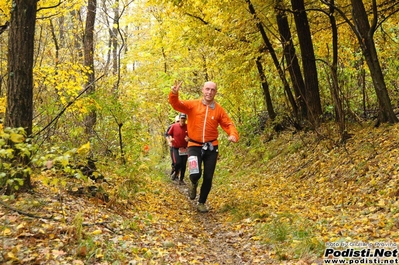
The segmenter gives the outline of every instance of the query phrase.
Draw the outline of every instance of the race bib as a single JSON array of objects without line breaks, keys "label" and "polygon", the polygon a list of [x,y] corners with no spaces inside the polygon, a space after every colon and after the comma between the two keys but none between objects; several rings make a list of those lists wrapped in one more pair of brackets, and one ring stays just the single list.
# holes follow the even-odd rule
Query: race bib
[{"label": "race bib", "polygon": [[189,173],[192,174],[197,174],[199,173],[199,169],[198,160],[197,156],[189,156],[188,159],[188,165]]},{"label": "race bib", "polygon": [[182,147],[178,149],[179,155],[179,156],[183,156],[188,154],[188,149],[183,147]]}]

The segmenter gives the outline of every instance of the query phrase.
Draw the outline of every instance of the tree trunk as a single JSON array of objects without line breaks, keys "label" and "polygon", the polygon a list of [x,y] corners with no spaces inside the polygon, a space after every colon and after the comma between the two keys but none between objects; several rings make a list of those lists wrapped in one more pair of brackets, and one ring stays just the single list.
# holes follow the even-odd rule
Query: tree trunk
[{"label": "tree trunk", "polygon": [[8,46],[8,72],[7,95],[7,107],[5,123],[5,127],[23,127],[29,137],[32,133],[33,101],[33,63],[34,41],[35,26],[36,18],[37,0],[27,0],[23,1],[13,1],[15,5],[11,12],[11,19]]},{"label": "tree trunk", "polygon": [[368,17],[362,0],[351,0],[353,13],[353,18],[355,25],[355,32],[361,47],[364,56],[370,71],[379,104],[379,113],[378,122],[387,122],[392,123],[399,122],[393,111],[391,103],[378,57],[373,37],[376,29],[377,21],[377,10],[376,1],[373,0],[373,20],[372,25],[369,24]]},{"label": "tree trunk", "polygon": [[274,120],[276,116],[276,114],[273,107],[272,100],[270,94],[269,87],[264,71],[260,58],[259,56],[256,60],[256,63],[258,71],[261,81],[265,103],[269,116],[271,120]]},{"label": "tree trunk", "polygon": [[314,50],[312,42],[311,34],[309,25],[307,17],[304,6],[304,0],[291,0],[291,4],[293,9],[296,28],[300,46],[301,50],[303,70],[304,72],[305,82],[306,96],[305,100],[307,104],[308,110],[308,116],[315,127],[317,127],[319,123],[319,118],[322,113],[322,111],[319,91],[318,78]]},{"label": "tree trunk", "polygon": [[340,90],[338,80],[338,75],[337,71],[338,67],[338,33],[336,21],[334,14],[335,9],[334,6],[335,5],[334,0],[330,0],[329,5],[329,11],[328,13],[331,26],[332,34],[333,58],[331,66],[332,92],[332,97],[334,101],[335,109],[336,122],[338,122],[339,130],[342,141],[346,138],[345,115],[343,110],[343,106],[342,101],[340,95]]},{"label": "tree trunk", "polygon": [[305,100],[306,95],[305,92],[305,86],[303,78],[296,53],[291,34],[287,17],[284,11],[277,6],[277,22],[281,41],[283,48],[284,56],[287,63],[287,67],[290,74],[296,99],[300,108],[300,111],[302,118],[307,118],[307,108]]},{"label": "tree trunk", "polygon": [[298,108],[295,100],[293,96],[287,80],[284,73],[283,69],[282,69],[280,64],[273,47],[269,39],[266,34],[266,32],[262,24],[263,23],[260,23],[254,8],[250,0],[246,0],[249,9],[251,14],[252,14],[257,22],[256,25],[257,26],[259,30],[266,47],[270,54],[273,60],[275,66],[278,72],[279,76],[282,81],[286,95],[290,104],[292,108],[293,114],[293,115],[296,119],[298,115]]},{"label": "tree trunk", "polygon": [[[88,94],[92,94],[95,90],[95,86],[94,82],[95,78],[94,67],[94,29],[96,13],[96,0],[88,0],[88,6],[85,30],[84,41],[84,65],[91,70],[87,73],[88,79],[86,86],[91,86],[87,91]],[[86,128],[86,133],[90,138],[94,133],[94,128],[96,121],[96,111],[92,109],[89,113],[85,120]]]},{"label": "tree trunk", "polygon": [[116,95],[119,89],[119,83],[121,78],[120,73],[120,52],[118,51],[118,47],[119,25],[119,20],[120,16],[119,11],[119,2],[120,1],[116,0],[114,4],[114,9],[113,7],[114,14],[112,32],[112,55],[113,59],[112,68],[113,75],[117,75],[117,80],[113,86],[112,93]]},{"label": "tree trunk", "polygon": [[[33,100],[33,66],[34,46],[35,24],[36,20],[37,4],[38,0],[26,0],[22,1],[13,1],[13,7],[11,11],[11,18],[8,45],[8,62],[7,101],[7,106],[4,126],[13,128],[22,127],[24,128],[28,136],[32,136]],[[18,178],[22,178],[24,182],[22,189],[31,188],[30,174],[22,176],[14,176]],[[20,156],[16,154],[16,159],[20,161],[23,165],[28,165],[30,158]]]}]

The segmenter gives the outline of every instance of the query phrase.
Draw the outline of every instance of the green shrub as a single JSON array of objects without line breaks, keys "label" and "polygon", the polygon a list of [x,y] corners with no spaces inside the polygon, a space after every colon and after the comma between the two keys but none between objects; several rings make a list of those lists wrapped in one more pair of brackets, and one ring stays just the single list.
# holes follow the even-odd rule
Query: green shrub
[{"label": "green shrub", "polygon": [[30,161],[33,153],[36,151],[36,147],[31,143],[31,139],[26,137],[26,134],[24,128],[6,128],[0,132],[0,188],[6,191],[6,193],[11,193],[18,190],[23,186],[30,187],[30,177],[32,170]]}]

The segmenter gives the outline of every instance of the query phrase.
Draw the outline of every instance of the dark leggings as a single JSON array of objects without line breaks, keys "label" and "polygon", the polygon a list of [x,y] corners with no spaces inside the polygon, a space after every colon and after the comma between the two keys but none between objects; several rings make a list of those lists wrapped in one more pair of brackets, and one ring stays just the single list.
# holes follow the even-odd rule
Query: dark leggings
[{"label": "dark leggings", "polygon": [[173,157],[174,169],[177,175],[179,171],[180,173],[180,180],[183,180],[185,174],[187,162],[187,155],[179,155],[179,148],[173,148]]},{"label": "dark leggings", "polygon": [[[190,179],[193,184],[197,183],[201,177],[202,171],[203,173],[203,180],[202,185],[200,191],[200,196],[198,202],[201,203],[205,203],[212,186],[212,182],[214,173],[216,166],[218,154],[218,146],[214,146],[213,152],[208,150],[203,151],[201,146],[193,146],[188,149],[189,156],[196,156],[198,160],[199,173],[194,174],[190,174]],[[202,162],[203,164],[203,170],[202,169]]]},{"label": "dark leggings", "polygon": [[171,174],[175,171],[174,167],[173,154],[173,147],[168,148],[170,149],[170,153],[171,163],[171,167],[172,171],[171,169]]}]

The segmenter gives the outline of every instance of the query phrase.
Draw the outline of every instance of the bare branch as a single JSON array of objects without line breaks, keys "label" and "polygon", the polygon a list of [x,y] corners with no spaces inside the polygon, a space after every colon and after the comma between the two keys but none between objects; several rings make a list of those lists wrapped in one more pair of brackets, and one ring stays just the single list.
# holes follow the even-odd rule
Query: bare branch
[{"label": "bare branch", "polygon": [[378,19],[378,12],[376,0],[372,0],[372,4],[373,18],[370,28],[370,32],[369,33],[370,37],[373,36],[374,33],[377,27]]},{"label": "bare branch", "polygon": [[7,31],[7,29],[9,25],[9,21],[7,21],[4,25],[0,26],[0,36],[6,29]]}]

